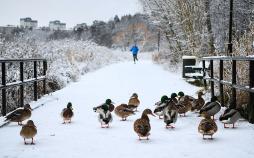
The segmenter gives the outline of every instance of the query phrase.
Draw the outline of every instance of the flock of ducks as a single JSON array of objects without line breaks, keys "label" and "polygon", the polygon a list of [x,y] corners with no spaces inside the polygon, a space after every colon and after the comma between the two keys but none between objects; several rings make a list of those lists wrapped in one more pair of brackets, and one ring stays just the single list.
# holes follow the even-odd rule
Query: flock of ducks
[{"label": "flock of ducks", "polygon": [[[142,113],[141,117],[134,122],[133,127],[134,131],[138,134],[139,140],[147,139],[148,141],[149,137],[151,128],[150,121],[148,115],[155,116],[156,114],[159,118],[164,120],[165,126],[168,129],[174,129],[177,121],[178,115],[181,117],[185,117],[187,112],[191,111],[197,113],[204,118],[200,122],[198,128],[198,132],[202,134],[204,139],[213,139],[213,134],[217,132],[218,128],[216,123],[213,117],[221,110],[221,106],[217,98],[218,97],[212,97],[210,101],[206,103],[202,96],[205,95],[201,92],[198,93],[198,98],[194,98],[190,96],[186,95],[182,92],[177,93],[172,93],[170,97],[165,95],[161,97],[160,101],[155,103],[155,108],[153,112],[151,109],[145,109]],[[115,107],[113,102],[109,99],[106,100],[105,103],[93,108],[94,112],[98,112],[98,119],[101,125],[101,128],[108,128],[111,126],[109,124],[113,121],[112,112],[115,112],[116,116],[120,117],[122,121],[126,121],[128,117],[135,114],[140,104],[140,101],[137,93],[133,93],[129,100],[128,104],[121,104]],[[34,137],[37,133],[37,128],[32,120],[28,120],[26,124],[22,124],[23,121],[29,119],[32,114],[32,110],[29,104],[27,104],[22,108],[18,109],[7,115],[5,121],[16,122],[20,125],[23,125],[20,133],[24,140],[24,144],[27,144],[26,139],[32,139],[31,144],[34,144]],[[240,109],[231,109],[227,108],[224,112],[219,118],[220,121],[224,123],[224,128],[235,127],[235,123],[241,118]],[[74,115],[72,105],[70,102],[66,105],[68,106],[62,110],[61,115],[63,119],[63,124],[70,123]],[[205,136],[210,136],[209,138],[205,138]]]},{"label": "flock of ducks", "polygon": [[[205,95],[201,92],[198,92],[198,97],[196,98],[186,95],[182,92],[177,93],[179,94],[173,93],[171,94],[170,98],[165,95],[161,97],[160,101],[156,102],[154,112],[150,109],[145,109],[142,114],[140,118],[134,121],[133,127],[139,138],[140,141],[144,139],[148,140],[149,138],[151,127],[149,117],[149,115],[153,116],[157,115],[159,118],[164,120],[165,126],[168,129],[174,129],[177,121],[178,116],[185,117],[187,112],[191,111],[200,114],[197,116],[202,116],[203,118],[200,122],[198,128],[198,132],[202,134],[204,139],[213,139],[213,134],[217,132],[218,128],[216,123],[214,117],[221,109],[221,106],[216,96],[211,98],[211,101],[205,103],[205,101],[202,96]],[[98,118],[102,128],[109,128],[109,124],[113,119],[111,113],[114,111],[116,115],[121,118],[121,121],[126,121],[128,117],[135,114],[140,103],[138,96],[135,92],[130,98],[128,104],[121,104],[114,108],[113,102],[109,99],[106,100],[106,102],[99,106],[93,108],[95,112],[99,113]],[[226,109],[222,115],[220,116],[219,120],[224,123],[224,128],[229,128],[231,124],[234,129],[236,121],[241,118],[240,109]]]}]

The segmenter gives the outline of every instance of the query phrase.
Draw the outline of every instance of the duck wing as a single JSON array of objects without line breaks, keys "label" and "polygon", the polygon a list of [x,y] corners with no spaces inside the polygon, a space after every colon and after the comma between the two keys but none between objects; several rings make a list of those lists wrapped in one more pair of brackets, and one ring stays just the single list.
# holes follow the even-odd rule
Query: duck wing
[{"label": "duck wing", "polygon": [[210,103],[203,107],[200,111],[201,112],[210,110],[219,103],[214,102],[210,102]]},{"label": "duck wing", "polygon": [[139,119],[135,121],[134,124],[134,131],[140,135],[143,136],[147,136],[149,133],[151,129],[150,124],[147,120],[143,119]]},{"label": "duck wing", "polygon": [[231,109],[231,110],[227,112],[220,116],[219,120],[221,121],[226,120],[227,120],[237,113],[238,111]]},{"label": "duck wing", "polygon": [[71,109],[65,108],[63,111],[62,116],[65,118],[69,118],[73,117],[73,111]]},{"label": "duck wing", "polygon": [[23,113],[24,109],[18,109],[14,111],[5,117],[7,119],[5,121],[11,120],[9,121],[16,120],[20,119]]},{"label": "duck wing", "polygon": [[217,130],[217,126],[215,122],[211,120],[203,119],[200,123],[198,129],[200,133],[204,133],[211,134],[215,133]]}]

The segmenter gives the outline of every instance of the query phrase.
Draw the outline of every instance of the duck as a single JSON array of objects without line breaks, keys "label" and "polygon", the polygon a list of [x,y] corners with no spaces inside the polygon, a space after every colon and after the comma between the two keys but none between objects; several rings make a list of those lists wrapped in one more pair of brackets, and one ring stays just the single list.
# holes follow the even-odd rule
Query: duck
[{"label": "duck", "polygon": [[202,115],[202,114],[206,114],[213,117],[214,120],[214,115],[218,113],[221,109],[221,106],[219,102],[218,103],[218,99],[215,95],[214,97],[212,97],[210,102],[207,103],[201,108],[199,113]]},{"label": "duck", "polygon": [[185,94],[181,91],[178,93],[178,101],[183,101],[184,99]]},{"label": "duck", "polygon": [[185,117],[187,112],[190,111],[191,111],[192,105],[191,100],[193,99],[189,97],[191,96],[186,95],[185,96],[183,92],[179,92],[178,95],[179,96],[178,103],[177,102],[176,106],[178,110],[178,112],[180,116],[184,116]]},{"label": "duck", "polygon": [[204,95],[203,92],[198,92],[198,98],[193,100],[192,103],[192,107],[191,111],[196,111],[194,110],[198,111],[204,106],[205,102],[205,100],[201,97]]},{"label": "duck", "polygon": [[22,121],[23,121],[30,118],[32,114],[31,110],[32,111],[30,104],[29,106],[29,104],[25,104],[23,108],[20,108],[12,112],[5,117],[6,118],[5,121],[16,122],[19,124],[17,125],[22,125]]},{"label": "duck", "polygon": [[72,109],[72,104],[70,101],[67,105],[67,107],[62,110],[61,115],[63,119],[63,124],[67,123],[65,122],[71,123],[71,120],[74,115],[73,108]]},{"label": "duck", "polygon": [[178,115],[178,111],[176,107],[175,103],[171,98],[170,100],[166,107],[164,108],[163,113],[164,122],[166,125],[167,130],[169,128],[176,128],[171,124],[175,124],[177,120]]},{"label": "duck", "polygon": [[128,105],[130,109],[134,110],[134,108],[136,112],[137,110],[137,109],[140,104],[139,97],[138,99],[138,94],[137,93],[133,93],[130,99],[129,100]]},{"label": "duck", "polygon": [[114,111],[116,115],[122,118],[122,121],[126,121],[127,120],[127,116],[128,117],[135,114],[135,112],[131,109],[129,108],[127,104],[122,104],[118,106],[117,106]]},{"label": "duck", "polygon": [[154,114],[160,117],[159,118],[159,119],[163,119],[163,111],[166,106],[168,102],[167,102],[169,99],[167,95],[163,95],[165,96],[162,96],[160,101],[154,104],[156,105],[156,106],[154,110]]},{"label": "duck", "polygon": [[145,109],[142,114],[141,118],[137,119],[134,123],[134,131],[138,134],[139,140],[143,140],[141,138],[147,137],[146,138],[148,141],[149,139],[149,137],[151,128],[150,121],[148,115],[150,115],[155,116],[150,109]]},{"label": "duck", "polygon": [[20,132],[20,136],[23,137],[24,141],[24,144],[27,144],[26,139],[32,139],[31,145],[32,144],[34,144],[34,137],[37,133],[37,128],[32,120],[28,120],[26,124],[22,126],[22,128]]},{"label": "duck", "polygon": [[171,99],[177,104],[178,102],[177,98],[177,94],[176,93],[172,93],[171,95]]},{"label": "duck", "polygon": [[98,115],[98,119],[101,125],[101,128],[109,128],[109,123],[113,121],[113,118],[111,113],[109,109],[109,106],[106,104],[104,104],[101,106],[93,108],[95,112],[96,112],[100,115]]},{"label": "duck", "polygon": [[111,99],[106,99],[106,101],[100,105],[94,108],[94,109],[99,108],[103,107],[102,106],[106,104],[108,107],[110,112],[113,112],[115,108],[114,104]]},{"label": "duck", "polygon": [[226,125],[232,125],[232,128],[235,128],[235,124],[241,117],[240,108],[236,109],[231,109],[229,108],[225,110],[223,114],[219,117],[219,119],[223,124],[224,122],[224,128],[228,128],[230,127]]},{"label": "duck", "polygon": [[[211,116],[206,114],[207,113],[203,113],[202,116],[204,117],[199,124],[198,128],[198,132],[202,134],[203,135],[203,139],[213,139],[213,134],[215,134],[216,133],[218,129],[217,125],[213,119],[211,119]],[[210,138],[205,138],[205,136],[210,136]]]},{"label": "duck", "polygon": [[184,92],[180,91],[178,94],[178,101],[183,101],[184,100],[186,96],[189,98],[190,101],[193,101],[195,98],[191,96],[187,95],[184,95],[186,94]]}]

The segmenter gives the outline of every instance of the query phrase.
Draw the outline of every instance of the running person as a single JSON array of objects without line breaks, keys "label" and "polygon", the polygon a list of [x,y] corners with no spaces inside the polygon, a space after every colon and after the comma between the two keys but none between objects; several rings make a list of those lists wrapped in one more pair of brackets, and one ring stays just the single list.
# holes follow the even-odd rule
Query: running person
[{"label": "running person", "polygon": [[139,49],[136,44],[129,50],[131,51],[133,56],[134,63],[135,65],[136,61],[138,61],[137,55],[139,50]]}]

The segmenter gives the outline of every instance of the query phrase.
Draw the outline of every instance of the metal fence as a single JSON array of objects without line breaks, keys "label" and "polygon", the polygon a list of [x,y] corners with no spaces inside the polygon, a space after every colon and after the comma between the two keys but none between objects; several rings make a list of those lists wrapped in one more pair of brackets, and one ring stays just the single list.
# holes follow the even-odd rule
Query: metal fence
[{"label": "metal fence", "polygon": [[[19,106],[22,107],[24,106],[24,86],[28,84],[33,84],[33,100],[37,102],[38,96],[38,83],[42,81],[42,88],[43,94],[46,94],[46,81],[47,61],[44,59],[12,59],[10,60],[0,60],[1,68],[1,85],[0,83],[1,96],[2,106],[1,113],[4,117],[5,116],[7,112],[7,103],[8,105],[7,98],[7,89],[15,87],[19,87],[19,96],[18,96],[20,99]],[[6,77],[7,77],[8,70],[7,68],[7,64],[12,64],[14,63],[18,63],[19,65],[19,80],[14,82],[7,83]],[[32,63],[33,65],[33,73],[32,78],[24,79],[24,64],[26,64],[27,63]],[[41,71],[38,75],[38,67],[39,63],[42,63],[42,73]]]},{"label": "metal fence", "polygon": [[[210,81],[211,93],[212,98],[215,94],[214,95],[215,85],[213,84],[218,83],[219,85],[219,92],[221,97],[221,101],[222,107],[224,104],[224,85],[230,86],[232,90],[230,108],[236,108],[236,104],[237,100],[236,90],[244,91],[249,93],[249,98],[247,108],[248,114],[248,118],[247,118],[250,123],[254,123],[254,57],[204,57],[202,58],[203,66],[203,78],[205,86],[207,86],[207,81]],[[244,62],[249,65],[248,76],[245,76],[249,78],[249,86],[237,84],[236,79],[237,81],[237,67],[236,65],[238,61]],[[224,78],[224,62],[226,61],[230,61],[231,65],[231,81],[225,81]],[[219,78],[215,78],[214,75],[214,61],[219,61]],[[211,62],[208,70],[205,67],[205,62],[207,61]],[[208,71],[209,71],[209,77],[206,76],[207,72]]]}]

